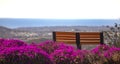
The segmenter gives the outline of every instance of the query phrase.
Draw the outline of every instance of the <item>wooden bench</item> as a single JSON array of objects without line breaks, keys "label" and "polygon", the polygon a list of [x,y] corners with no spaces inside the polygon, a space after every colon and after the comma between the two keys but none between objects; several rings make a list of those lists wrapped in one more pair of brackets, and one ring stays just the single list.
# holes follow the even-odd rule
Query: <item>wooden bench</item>
[{"label": "wooden bench", "polygon": [[84,44],[84,45],[87,44],[104,44],[103,33],[104,32],[53,32],[53,40],[57,42],[63,42],[69,44],[76,44],[78,49],[81,49],[81,45]]}]

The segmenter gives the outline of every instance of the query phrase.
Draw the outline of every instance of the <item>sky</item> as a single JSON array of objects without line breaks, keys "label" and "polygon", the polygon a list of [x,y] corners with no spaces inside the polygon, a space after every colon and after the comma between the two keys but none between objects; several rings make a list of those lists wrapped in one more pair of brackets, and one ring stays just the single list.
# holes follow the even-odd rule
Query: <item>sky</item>
[{"label": "sky", "polygon": [[62,25],[68,26],[75,25],[93,26],[108,25],[113,25],[115,22],[120,23],[120,0],[0,0],[0,26],[6,26],[11,28],[22,27],[26,27],[49,26],[64,26]]},{"label": "sky", "polygon": [[0,0],[0,18],[34,18],[51,19],[119,19],[120,17],[120,0]]}]

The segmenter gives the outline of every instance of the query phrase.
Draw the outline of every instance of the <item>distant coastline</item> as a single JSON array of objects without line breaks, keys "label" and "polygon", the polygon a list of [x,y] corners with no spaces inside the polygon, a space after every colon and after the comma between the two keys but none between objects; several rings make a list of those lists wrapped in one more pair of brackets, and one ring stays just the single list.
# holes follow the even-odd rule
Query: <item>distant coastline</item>
[{"label": "distant coastline", "polygon": [[0,26],[4,26],[9,28],[13,28],[26,27],[42,27],[57,26],[108,26],[106,25],[113,26],[114,24],[115,23],[119,23],[120,25],[120,20],[116,19],[40,19],[26,18],[0,18]]}]

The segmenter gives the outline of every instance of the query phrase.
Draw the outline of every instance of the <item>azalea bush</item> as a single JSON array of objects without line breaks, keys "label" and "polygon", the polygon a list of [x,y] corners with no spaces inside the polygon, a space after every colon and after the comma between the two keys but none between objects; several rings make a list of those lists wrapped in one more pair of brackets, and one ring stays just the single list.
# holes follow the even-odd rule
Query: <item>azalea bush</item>
[{"label": "azalea bush", "polygon": [[114,64],[119,64],[120,62],[120,48],[112,47],[104,53],[104,55],[108,61],[108,64],[111,64],[109,63]]},{"label": "azalea bush", "polygon": [[45,51],[49,54],[53,52],[61,47],[65,46],[65,45],[61,43],[62,44],[58,43],[57,43],[53,41],[45,41],[45,42],[38,45],[38,47]]},{"label": "azalea bush", "polygon": [[2,43],[2,45],[0,47],[1,51],[0,49],[0,64],[53,64],[48,54],[44,51],[39,48],[38,48],[35,46],[28,45],[23,42],[18,40],[8,39],[4,40],[6,39],[0,39],[1,40],[0,43]]},{"label": "azalea bush", "polygon": [[9,63],[10,64],[52,64],[50,60],[49,55],[47,54],[43,51],[35,47],[30,46],[26,46],[24,47],[15,47],[7,48],[2,51],[1,52],[0,56],[3,57],[1,61],[1,63],[5,64]]},{"label": "azalea bush", "polygon": [[[118,48],[114,46],[108,46],[108,45],[99,45],[95,48],[93,50],[91,50],[92,54],[94,54],[95,56],[100,56],[99,59],[103,60],[104,62],[103,64],[119,64],[120,63],[120,48]],[[104,59],[104,60],[103,59]]]},{"label": "azalea bush", "polygon": [[104,45],[99,45],[93,49],[91,50],[80,50],[75,48],[75,47],[67,45],[63,43],[51,41],[46,41],[39,44],[31,43],[33,44],[28,44],[25,42],[20,40],[12,39],[0,39],[0,64],[120,64],[120,48],[114,47],[116,46],[111,46],[103,44]]},{"label": "azalea bush", "polygon": [[[51,56],[53,61],[54,60],[54,62],[55,64],[75,64],[76,62],[78,63],[77,60],[75,60],[75,57],[77,57],[77,54],[72,47],[68,47],[64,49],[59,49],[54,51],[53,53],[51,53]],[[79,62],[80,62],[80,57],[78,57],[79,58]],[[76,59],[78,59],[76,58]],[[69,61],[69,62],[68,62]]]},{"label": "azalea bush", "polygon": [[103,45],[99,45],[92,49],[91,51],[92,53],[97,55],[101,55],[112,47],[109,46],[104,44]]},{"label": "azalea bush", "polygon": [[49,41],[45,41],[45,42],[38,44],[37,47],[45,51],[49,54],[53,53],[55,50],[61,50],[66,49],[73,48],[74,51],[75,48],[74,47],[67,45],[61,42],[57,43],[59,42]]},{"label": "azalea bush", "polygon": [[27,44],[27,43],[20,40],[12,39],[0,39],[0,47],[15,47],[26,46]]}]

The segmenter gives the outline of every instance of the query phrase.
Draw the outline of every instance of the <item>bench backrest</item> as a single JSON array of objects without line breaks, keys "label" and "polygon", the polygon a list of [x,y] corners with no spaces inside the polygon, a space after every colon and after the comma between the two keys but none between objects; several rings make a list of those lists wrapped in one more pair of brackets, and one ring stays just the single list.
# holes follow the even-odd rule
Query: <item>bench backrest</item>
[{"label": "bench backrest", "polygon": [[103,44],[104,40],[103,42],[103,33],[101,32],[53,32],[53,40],[57,42],[63,42],[69,44],[76,44],[78,48],[82,49],[81,48],[81,45],[84,44]]}]

